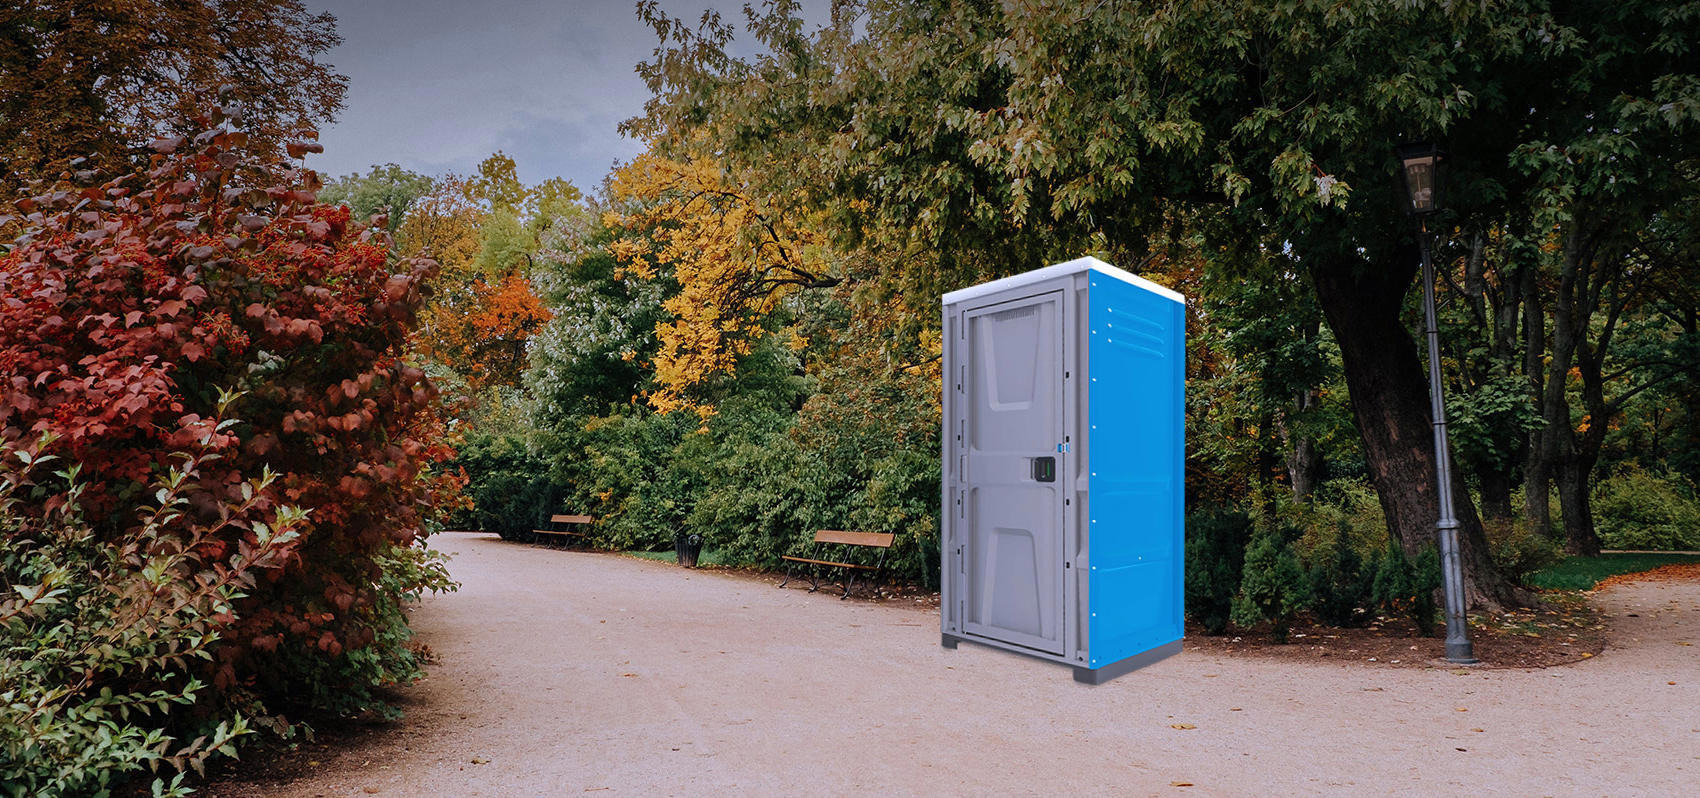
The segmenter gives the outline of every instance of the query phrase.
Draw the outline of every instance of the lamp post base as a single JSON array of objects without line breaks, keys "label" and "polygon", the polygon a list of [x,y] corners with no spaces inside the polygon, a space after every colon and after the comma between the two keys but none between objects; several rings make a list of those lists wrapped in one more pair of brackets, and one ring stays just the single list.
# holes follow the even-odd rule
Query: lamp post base
[{"label": "lamp post base", "polygon": [[1469,640],[1459,642],[1447,641],[1445,649],[1445,657],[1449,663],[1463,665],[1476,664],[1481,661],[1473,656],[1473,645]]}]

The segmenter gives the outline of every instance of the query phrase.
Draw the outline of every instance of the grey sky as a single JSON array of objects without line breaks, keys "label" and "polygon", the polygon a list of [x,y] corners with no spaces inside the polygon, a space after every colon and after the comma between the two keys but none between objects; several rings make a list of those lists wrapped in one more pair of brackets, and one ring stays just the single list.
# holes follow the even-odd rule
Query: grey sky
[{"label": "grey sky", "polygon": [[[311,157],[307,164],[329,177],[365,171],[373,164],[392,162],[421,173],[464,172],[499,148],[516,160],[521,179],[530,184],[554,176],[566,177],[585,191],[594,190],[614,162],[629,159],[640,151],[639,143],[619,136],[616,125],[639,112],[648,93],[633,67],[650,57],[657,41],[652,30],[637,18],[632,0],[306,0],[309,9],[333,12],[345,42],[326,59],[351,80],[346,105],[338,122],[320,132],[325,154]],[[663,0],[661,6],[673,15],[695,21],[706,7],[715,7],[729,20],[741,20],[741,0]],[[826,1],[805,4],[820,11],[817,22],[824,21]]]}]

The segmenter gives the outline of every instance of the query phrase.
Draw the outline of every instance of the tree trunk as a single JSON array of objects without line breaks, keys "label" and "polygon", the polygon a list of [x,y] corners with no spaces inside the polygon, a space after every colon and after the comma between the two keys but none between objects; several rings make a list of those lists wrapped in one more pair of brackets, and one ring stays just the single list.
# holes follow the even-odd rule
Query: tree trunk
[{"label": "tree trunk", "polygon": [[1478,473],[1482,498],[1482,514],[1484,518],[1496,520],[1506,520],[1512,518],[1512,476],[1500,468],[1489,467],[1481,469]]},{"label": "tree trunk", "polygon": [[[1294,499],[1301,502],[1307,501],[1320,483],[1323,465],[1323,458],[1321,448],[1315,438],[1294,434],[1293,427],[1298,425],[1297,421],[1313,413],[1320,404],[1320,391],[1313,386],[1297,392],[1294,403],[1286,415],[1296,423],[1284,424],[1283,433],[1288,443],[1288,451],[1285,459],[1290,486]],[[1303,326],[1302,331],[1306,342],[1314,342],[1320,331],[1320,319],[1313,319]]]},{"label": "tree trunk", "polygon": [[[1312,264],[1312,275],[1320,305],[1338,343],[1354,415],[1364,446],[1364,456],[1391,532],[1409,555],[1436,541],[1438,506],[1428,384],[1412,337],[1401,321],[1401,305],[1420,263],[1415,245],[1400,249],[1397,266],[1365,268],[1347,258]],[[1467,604],[1494,607],[1516,606],[1525,603],[1526,596],[1492,566],[1480,520],[1458,471],[1453,474],[1461,565]]]},{"label": "tree trunk", "polygon": [[1292,438],[1291,449],[1287,456],[1287,468],[1292,492],[1295,499],[1306,502],[1319,484],[1323,461],[1320,449],[1315,439],[1306,437]]},{"label": "tree trunk", "polygon": [[[1550,492],[1559,433],[1556,423],[1569,424],[1567,407],[1563,412],[1549,404],[1550,393],[1547,388],[1545,313],[1539,290],[1537,268],[1529,267],[1523,270],[1520,281],[1525,303],[1523,331],[1524,345],[1524,371],[1543,421],[1542,427],[1530,433],[1524,468],[1524,494],[1525,516],[1533,532],[1548,537],[1553,536],[1550,508]],[[1562,400],[1562,386],[1558,396]]]},{"label": "tree trunk", "polygon": [[1277,451],[1278,441],[1275,429],[1275,413],[1266,404],[1259,415],[1257,459],[1257,475],[1256,480],[1260,503],[1266,518],[1274,518],[1277,510],[1274,482],[1277,469],[1278,458]]},{"label": "tree trunk", "polygon": [[1601,549],[1601,542],[1594,527],[1591,510],[1590,487],[1590,476],[1593,466],[1592,459],[1580,454],[1564,457],[1558,470],[1557,482],[1565,536],[1565,549],[1568,554],[1576,555],[1597,556]]}]

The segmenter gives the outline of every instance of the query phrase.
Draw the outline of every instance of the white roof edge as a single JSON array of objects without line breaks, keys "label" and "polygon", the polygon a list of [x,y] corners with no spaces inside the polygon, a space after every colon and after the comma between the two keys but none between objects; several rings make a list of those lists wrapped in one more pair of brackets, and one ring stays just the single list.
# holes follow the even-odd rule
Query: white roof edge
[{"label": "white roof edge", "polygon": [[1158,295],[1185,304],[1182,294],[1116,267],[1094,257],[1087,256],[947,293],[942,298],[942,304],[951,304],[1089,270],[1115,278]]}]

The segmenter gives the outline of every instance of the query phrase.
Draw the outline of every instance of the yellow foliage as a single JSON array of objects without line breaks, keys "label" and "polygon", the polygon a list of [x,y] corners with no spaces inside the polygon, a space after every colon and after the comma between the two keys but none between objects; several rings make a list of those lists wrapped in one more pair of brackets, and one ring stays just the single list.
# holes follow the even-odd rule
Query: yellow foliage
[{"label": "yellow foliage", "polygon": [[444,279],[454,279],[467,273],[480,250],[480,229],[483,213],[468,181],[453,175],[449,175],[437,180],[431,191],[414,203],[396,234],[402,255],[411,256],[425,255],[437,260]]},{"label": "yellow foliage", "polygon": [[674,319],[657,326],[656,388],[647,398],[659,410],[692,409],[704,414],[708,411],[690,398],[692,390],[716,375],[728,374],[764,333],[763,322],[785,295],[801,287],[827,287],[839,281],[830,276],[824,240],[819,233],[705,157],[677,161],[648,152],[615,172],[610,185],[615,198],[635,200],[641,209],[625,214],[608,214],[603,221],[620,235],[607,249],[628,273],[648,280],[670,272],[681,291],[664,304]]}]

